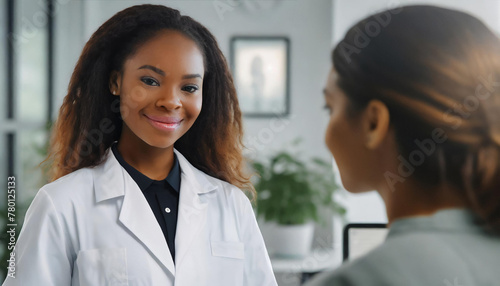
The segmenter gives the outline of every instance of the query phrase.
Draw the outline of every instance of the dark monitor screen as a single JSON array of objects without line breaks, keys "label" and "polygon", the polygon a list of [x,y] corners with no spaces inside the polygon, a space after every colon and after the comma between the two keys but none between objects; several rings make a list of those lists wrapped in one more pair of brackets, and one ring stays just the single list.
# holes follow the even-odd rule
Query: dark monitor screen
[{"label": "dark monitor screen", "polygon": [[351,260],[364,255],[384,242],[386,236],[388,232],[386,224],[372,223],[353,223],[345,226],[343,236],[343,261]]}]

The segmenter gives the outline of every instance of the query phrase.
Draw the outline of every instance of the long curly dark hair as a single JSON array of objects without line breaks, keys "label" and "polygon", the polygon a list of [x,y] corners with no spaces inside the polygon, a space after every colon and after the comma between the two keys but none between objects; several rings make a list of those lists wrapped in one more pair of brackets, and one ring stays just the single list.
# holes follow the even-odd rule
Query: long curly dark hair
[{"label": "long curly dark hair", "polygon": [[86,44],[74,70],[51,138],[49,154],[44,162],[48,163],[51,181],[81,168],[95,166],[102,163],[106,151],[120,136],[122,124],[119,108],[119,98],[110,94],[109,81],[112,70],[122,71],[124,61],[129,57],[143,44],[161,31],[167,29],[179,31],[197,43],[204,57],[205,67],[201,113],[189,131],[175,143],[174,147],[184,155],[194,166],[208,174],[235,185],[254,195],[255,191],[244,171],[242,118],[234,85],[227,63],[214,37],[204,26],[187,16],[181,15],[179,11],[160,5],[137,5],[120,11],[99,27]]},{"label": "long curly dark hair", "polygon": [[[353,26],[332,53],[332,61],[338,76],[337,83],[349,99],[351,117],[364,108],[370,100],[376,99],[385,103],[389,109],[391,124],[394,128],[400,153],[405,158],[411,158],[411,154],[422,149],[418,142],[427,142],[435,130],[443,130],[447,140],[437,145],[415,169],[414,175],[423,186],[422,192],[426,192],[426,186],[452,185],[459,190],[470,206],[480,217],[487,228],[500,230],[500,39],[478,19],[463,12],[430,6],[406,6],[370,16]],[[377,24],[379,29],[373,29]]]}]

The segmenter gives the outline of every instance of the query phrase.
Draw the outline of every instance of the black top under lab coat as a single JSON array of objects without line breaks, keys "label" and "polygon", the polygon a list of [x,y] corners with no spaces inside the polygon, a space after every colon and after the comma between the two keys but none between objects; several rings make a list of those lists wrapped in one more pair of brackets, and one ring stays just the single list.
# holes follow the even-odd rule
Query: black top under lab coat
[{"label": "black top under lab coat", "polygon": [[125,161],[118,151],[116,141],[111,147],[113,153],[118,161],[134,180],[142,191],[150,206],[162,230],[172,256],[175,263],[175,239],[178,211],[178,205],[180,188],[181,172],[177,157],[174,152],[174,163],[170,172],[166,178],[162,180],[153,180],[141,173]]}]

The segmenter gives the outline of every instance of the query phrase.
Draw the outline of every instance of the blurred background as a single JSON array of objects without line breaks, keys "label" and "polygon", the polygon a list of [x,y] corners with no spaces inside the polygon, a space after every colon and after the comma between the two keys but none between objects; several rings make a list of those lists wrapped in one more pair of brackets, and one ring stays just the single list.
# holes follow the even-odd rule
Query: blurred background
[{"label": "blurred background", "polygon": [[[358,195],[352,195],[343,190],[333,160],[324,143],[324,133],[328,120],[322,92],[331,65],[329,52],[352,24],[366,16],[375,12],[408,4],[432,4],[466,11],[481,19],[496,32],[500,31],[500,1],[486,0],[389,1],[385,0],[190,0],[172,1],[65,0],[0,0],[0,34],[2,38],[0,58],[0,181],[3,190],[7,190],[7,176],[16,175],[16,222],[19,230],[25,210],[39,188],[47,182],[37,165],[44,159],[50,123],[56,119],[74,67],[85,43],[99,26],[118,11],[133,5],[147,3],[161,4],[175,8],[206,26],[216,37],[234,72],[242,70],[238,91],[244,95],[245,76],[254,83],[254,94],[267,92],[274,96],[273,91],[265,91],[264,85],[275,79],[272,67],[266,72],[267,64],[280,65],[276,73],[280,71],[283,90],[275,91],[281,95],[276,108],[260,112],[257,105],[242,107],[246,112],[244,119],[246,155],[259,164],[266,176],[266,184],[256,181],[263,206],[260,212],[259,221],[271,255],[279,285],[299,285],[309,274],[338,266],[341,260],[342,228],[346,223],[387,223],[383,202],[375,192]],[[305,255],[275,255],[276,247],[273,230],[279,225],[299,224],[313,221],[312,249]],[[303,196],[306,188],[309,192],[310,202],[316,206],[302,211],[302,215],[291,222],[283,221],[273,210],[276,200],[286,202],[294,197]],[[282,44],[282,61],[253,61],[251,74],[244,75],[245,48],[256,46],[271,49]],[[281,197],[273,196],[272,183],[276,176],[274,167],[289,170],[290,191]],[[310,182],[293,190],[294,180],[302,176],[309,178],[328,177],[321,188]],[[3,191],[0,197],[2,228],[7,226],[7,194]],[[2,262],[6,260],[8,238],[5,230],[0,234],[2,241],[0,252]],[[311,158],[320,158],[327,163],[318,169],[310,166]],[[301,205],[296,208],[291,204],[281,212],[292,216]],[[270,166],[270,158],[280,158],[281,166]],[[238,53],[243,62],[238,66]],[[330,197],[333,201],[325,202]]]}]

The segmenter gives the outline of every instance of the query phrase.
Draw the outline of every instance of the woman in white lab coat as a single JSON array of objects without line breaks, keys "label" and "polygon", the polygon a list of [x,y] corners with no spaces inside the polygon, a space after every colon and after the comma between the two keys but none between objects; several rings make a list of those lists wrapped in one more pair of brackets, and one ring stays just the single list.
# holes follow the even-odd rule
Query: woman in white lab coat
[{"label": "woman in white lab coat", "polygon": [[241,115],[234,86],[224,57],[211,33],[199,23],[175,10],[159,5],[139,5],[120,11],[102,25],[91,37],[85,46],[74,71],[53,132],[49,159],[53,181],[40,189],[29,209],[15,249],[16,264],[3,285],[160,285],[195,286],[276,285],[269,258],[249,200],[240,189],[253,190],[243,171]]},{"label": "woman in white lab coat", "polygon": [[359,259],[351,260],[335,271],[313,278],[308,286],[361,286],[479,285],[500,285],[500,128],[500,39],[478,19],[463,12],[432,6],[405,6],[381,12],[363,19],[351,28],[332,53],[333,67],[328,78],[325,90],[325,100],[330,113],[330,119],[325,138],[328,148],[336,159],[344,187],[354,193],[376,190],[384,200],[389,224],[389,232],[383,244]]}]

